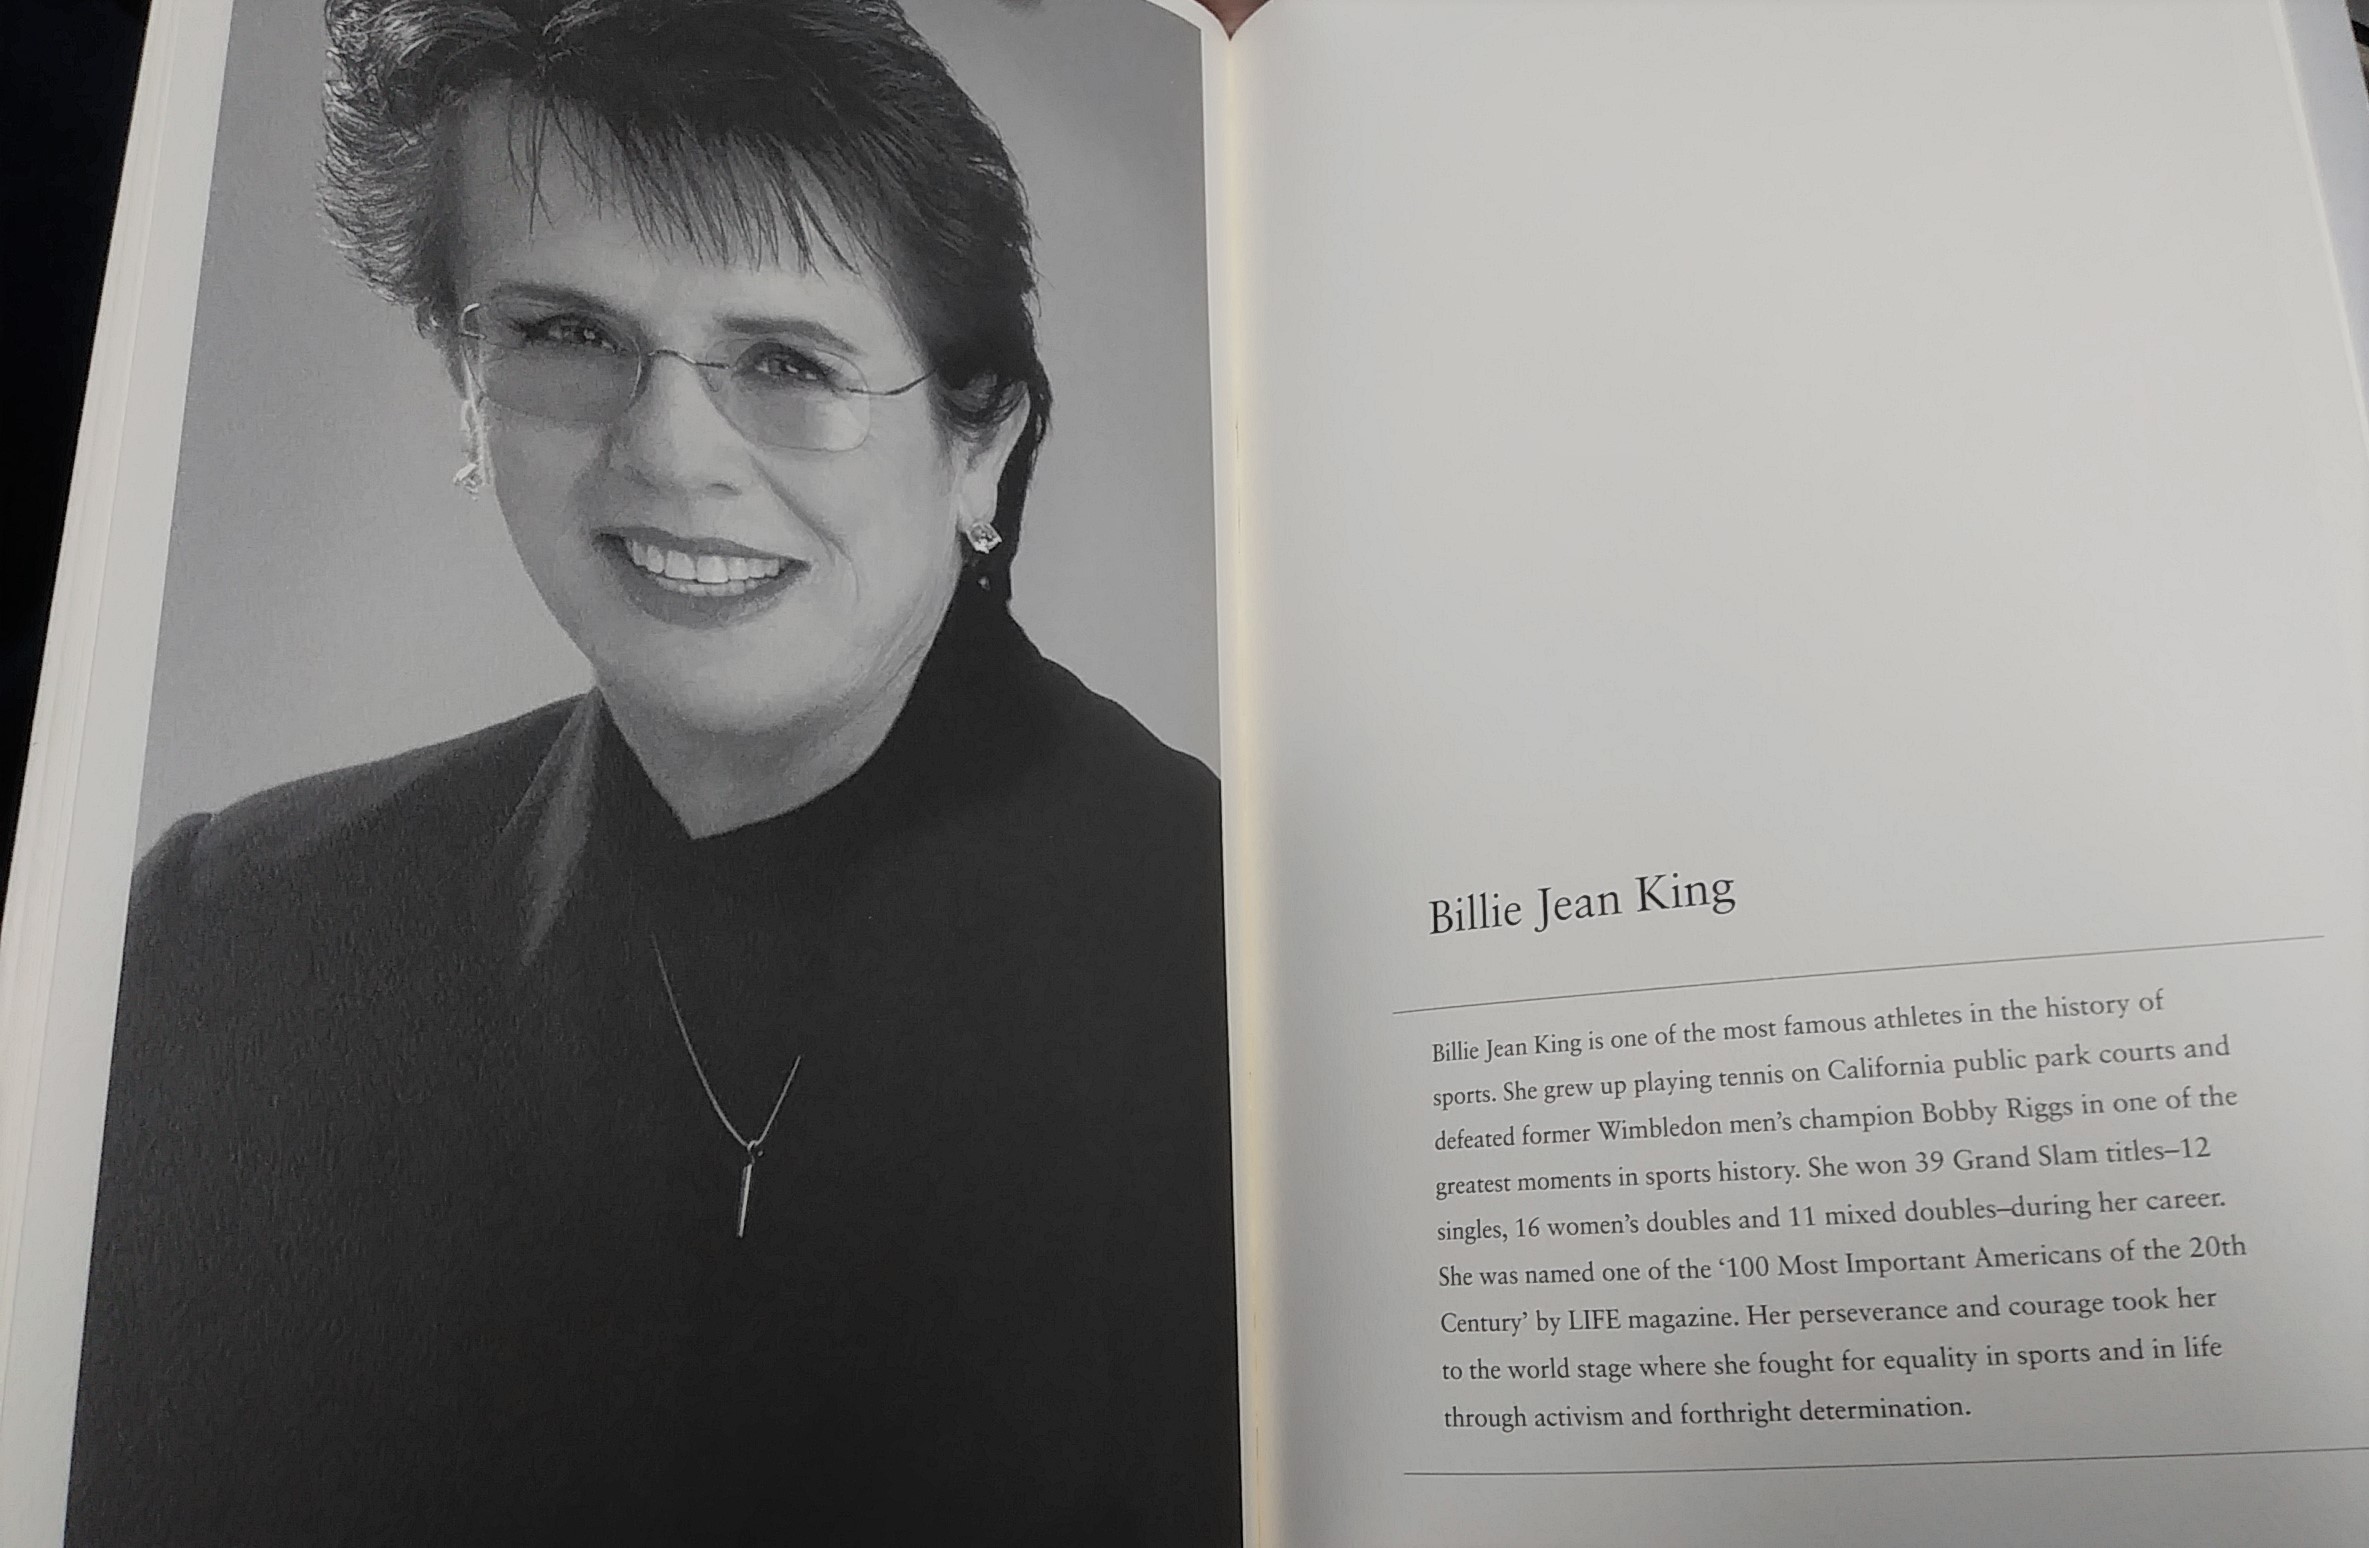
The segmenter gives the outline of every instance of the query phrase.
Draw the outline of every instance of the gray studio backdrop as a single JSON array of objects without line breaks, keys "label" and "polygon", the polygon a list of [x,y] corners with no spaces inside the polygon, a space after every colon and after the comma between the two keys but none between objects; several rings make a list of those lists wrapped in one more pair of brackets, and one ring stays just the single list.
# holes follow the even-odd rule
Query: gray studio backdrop
[{"label": "gray studio backdrop", "polygon": [[[220,125],[141,806],[142,849],[176,818],[296,777],[446,738],[584,689],[589,675],[516,564],[491,501],[473,501],[449,482],[462,450],[456,400],[432,349],[346,271],[314,205],[323,45],[315,0],[242,0],[235,11]],[[1015,580],[1017,612],[1039,645],[1168,741],[1216,766],[1218,708],[1199,48],[1194,28],[1140,0],[907,0],[909,12],[1004,136],[1026,183],[1039,232],[1044,354],[1056,393],[1055,429],[1040,463]]]}]

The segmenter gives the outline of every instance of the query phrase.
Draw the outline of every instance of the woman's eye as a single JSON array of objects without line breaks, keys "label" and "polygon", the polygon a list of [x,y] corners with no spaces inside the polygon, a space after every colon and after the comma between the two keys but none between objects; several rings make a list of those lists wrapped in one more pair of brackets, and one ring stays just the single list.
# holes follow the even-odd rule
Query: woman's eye
[{"label": "woman's eye", "polygon": [[768,345],[751,350],[743,358],[740,369],[771,386],[806,386],[835,389],[842,385],[842,373],[812,354],[786,346]]},{"label": "woman's eye", "polygon": [[545,347],[576,350],[618,351],[623,346],[601,325],[583,317],[562,316],[517,324],[516,329],[520,344],[527,347]]}]

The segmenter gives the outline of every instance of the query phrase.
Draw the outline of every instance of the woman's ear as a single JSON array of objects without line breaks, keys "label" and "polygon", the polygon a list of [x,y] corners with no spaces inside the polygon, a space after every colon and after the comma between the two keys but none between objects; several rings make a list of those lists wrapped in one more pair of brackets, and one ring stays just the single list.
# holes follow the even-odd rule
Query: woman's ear
[{"label": "woman's ear", "polygon": [[1015,390],[1010,407],[993,427],[981,433],[957,436],[953,450],[956,461],[953,512],[958,533],[967,533],[994,522],[1003,471],[1029,421],[1032,405],[1025,388]]},{"label": "woman's ear", "polygon": [[453,482],[473,496],[483,492],[490,483],[491,459],[481,402],[473,381],[464,377],[461,386],[461,423],[466,458],[453,475]]},{"label": "woman's ear", "polygon": [[423,330],[441,351],[449,378],[458,397],[465,458],[453,476],[453,482],[474,496],[489,486],[492,459],[487,441],[483,396],[474,372],[460,347],[457,335],[444,325],[423,326]]},{"label": "woman's ear", "polygon": [[417,331],[441,356],[451,383],[456,393],[466,399],[473,394],[474,388],[457,321],[423,312],[416,322]]}]

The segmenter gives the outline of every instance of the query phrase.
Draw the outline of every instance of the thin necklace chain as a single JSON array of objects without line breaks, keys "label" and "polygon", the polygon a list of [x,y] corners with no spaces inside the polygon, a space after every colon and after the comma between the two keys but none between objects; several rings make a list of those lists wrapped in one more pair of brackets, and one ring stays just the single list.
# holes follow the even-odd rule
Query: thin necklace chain
[{"label": "thin necklace chain", "polygon": [[745,1235],[746,1217],[754,1166],[782,1111],[803,1061],[802,1053],[796,1056],[762,1128],[753,1139],[746,1137],[729,1116],[718,1097],[683,1018],[659,942],[653,932],[651,943],[670,1013],[712,1111],[732,1139],[743,1148],[746,1158],[743,1166],[736,1235]]}]

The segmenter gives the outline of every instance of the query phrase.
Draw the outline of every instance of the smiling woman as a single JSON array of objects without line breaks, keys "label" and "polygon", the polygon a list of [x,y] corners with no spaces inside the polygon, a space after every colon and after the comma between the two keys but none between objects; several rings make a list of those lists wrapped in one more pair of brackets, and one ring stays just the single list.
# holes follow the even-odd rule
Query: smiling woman
[{"label": "smiling woman", "polygon": [[[969,374],[955,348],[933,361],[905,318],[949,311],[893,293],[887,264],[850,230],[851,217],[798,220],[795,247],[770,232],[684,230],[662,246],[642,236],[650,221],[615,197],[632,128],[586,123],[584,110],[527,98],[505,86],[464,97],[452,128],[451,297],[463,301],[454,325],[432,297],[430,327],[450,335],[480,448],[477,477],[491,482],[523,564],[553,614],[590,662],[609,709],[647,770],[695,837],[776,815],[839,783],[873,753],[893,723],[951,600],[966,546],[978,563],[1002,547],[996,496],[1016,446],[1041,435],[1050,403],[1025,320],[1002,321],[1017,369]],[[1006,274],[964,279],[1017,311],[1028,271],[990,254]],[[759,184],[760,218],[795,221],[793,182],[776,212]],[[538,153],[558,114],[557,154]],[[1017,528],[1021,483],[1006,519]]]},{"label": "smiling woman", "polygon": [[412,311],[461,395],[466,486],[497,507],[532,586],[589,666],[593,691],[457,740],[276,788],[167,831],[134,879],[72,1474],[70,1540],[93,1544],[771,1540],[1207,1544],[1239,1536],[1216,782],[1038,652],[1009,613],[1010,564],[1053,393],[1036,348],[1029,224],[1002,141],[889,0],[331,0],[328,205],[363,278]]}]

